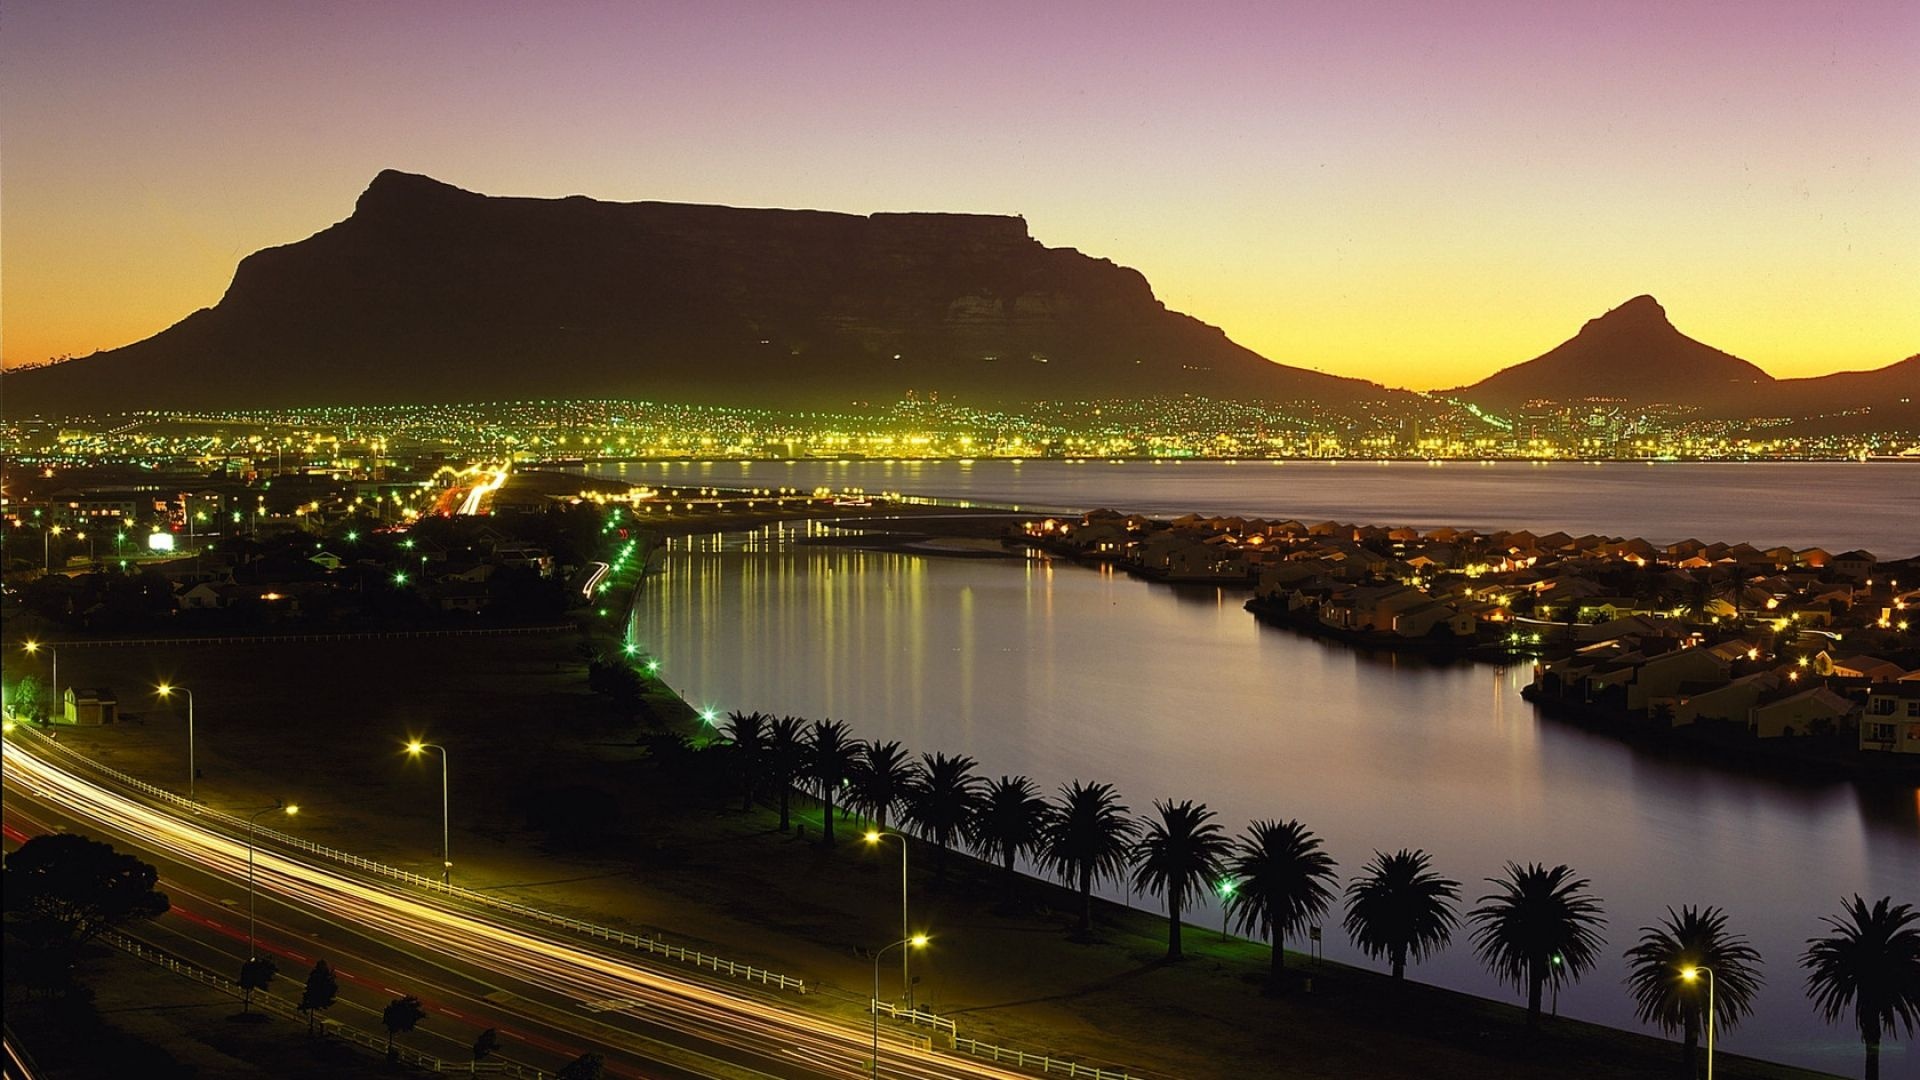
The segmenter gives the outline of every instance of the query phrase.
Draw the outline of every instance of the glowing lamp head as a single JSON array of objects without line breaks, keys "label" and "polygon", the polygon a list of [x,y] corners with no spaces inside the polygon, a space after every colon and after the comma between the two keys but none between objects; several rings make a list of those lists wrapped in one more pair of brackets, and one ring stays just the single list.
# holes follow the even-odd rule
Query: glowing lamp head
[{"label": "glowing lamp head", "polygon": [[408,742],[405,746],[406,752],[412,755],[418,755],[424,752],[425,746],[421,741],[415,740]]},{"label": "glowing lamp head", "polygon": [[715,723],[718,715],[714,709],[706,709],[701,712],[701,720],[706,724],[711,725]]},{"label": "glowing lamp head", "polygon": [[928,936],[924,934],[917,934],[909,938],[909,944],[915,948],[922,948],[926,946],[930,940]]},{"label": "glowing lamp head", "polygon": [[298,814],[300,807],[296,804],[289,804],[283,808],[285,813],[289,816],[294,816]]},{"label": "glowing lamp head", "polygon": [[156,694],[163,698],[169,698],[174,688],[169,684],[162,684],[156,686]]},{"label": "glowing lamp head", "polygon": [[866,843],[873,844],[879,842],[881,835],[878,831],[870,830],[863,835]]},{"label": "glowing lamp head", "polygon": [[37,641],[29,640],[23,643],[23,647],[26,652],[30,654],[38,653],[39,645]]},{"label": "glowing lamp head", "polygon": [[1689,982],[1695,981],[1699,975],[1700,969],[1693,966],[1687,966],[1680,969],[1679,974],[1682,979]]}]

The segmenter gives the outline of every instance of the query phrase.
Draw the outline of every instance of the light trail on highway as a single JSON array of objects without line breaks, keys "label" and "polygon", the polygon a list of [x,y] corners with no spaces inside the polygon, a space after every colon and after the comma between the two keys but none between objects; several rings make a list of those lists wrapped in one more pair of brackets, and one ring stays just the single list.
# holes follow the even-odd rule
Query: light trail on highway
[{"label": "light trail on highway", "polygon": [[[576,1021],[575,1031],[588,1040],[605,1041],[610,1024],[629,1017],[684,1038],[673,1043],[689,1054],[706,1056],[728,1076],[747,1070],[778,1076],[803,1075],[855,1079],[870,1075],[870,1030],[641,967],[592,949],[463,912],[450,910],[270,851],[255,848],[255,880],[260,893],[343,924],[387,934],[433,954],[443,966],[460,965],[515,980],[596,1010],[591,1017],[546,1017],[551,1022]],[[178,861],[230,879],[245,877],[247,845],[68,773],[9,740],[5,745],[6,781],[76,819],[100,823]],[[969,1059],[923,1051],[886,1032],[880,1074],[902,1080],[1030,1080],[1030,1076]]]}]

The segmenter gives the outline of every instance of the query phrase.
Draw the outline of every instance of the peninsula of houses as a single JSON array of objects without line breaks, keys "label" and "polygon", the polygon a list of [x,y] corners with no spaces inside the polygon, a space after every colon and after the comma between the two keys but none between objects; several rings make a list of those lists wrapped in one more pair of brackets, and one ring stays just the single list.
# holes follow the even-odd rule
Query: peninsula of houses
[{"label": "peninsula of houses", "polygon": [[1101,509],[1080,517],[1022,521],[1014,539],[1058,556],[1109,564],[1151,581],[1247,588],[1249,612],[1262,621],[1371,648],[1507,662],[1531,659],[1535,677],[1524,693],[1546,713],[1644,738],[1709,744],[1734,757],[1861,774],[1920,775],[1920,635],[1912,621],[1920,602],[1920,558],[1883,563],[1871,553],[1683,541],[1660,545],[1638,538],[1445,528],[1429,529],[1196,515],[1160,520]]}]

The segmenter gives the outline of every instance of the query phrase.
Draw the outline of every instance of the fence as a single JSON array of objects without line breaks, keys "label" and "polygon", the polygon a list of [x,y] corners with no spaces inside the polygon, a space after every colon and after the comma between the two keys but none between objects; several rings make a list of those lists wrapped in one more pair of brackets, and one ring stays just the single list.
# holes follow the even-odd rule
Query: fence
[{"label": "fence", "polygon": [[[181,960],[118,932],[108,931],[98,935],[103,942],[143,960],[222,992],[238,1000],[246,1000],[246,993],[234,982]],[[390,1051],[394,1058],[413,1067],[436,1073],[510,1076],[516,1080],[541,1080],[546,1074],[514,1063],[501,1061],[450,1062],[395,1043]],[[387,1056],[389,1040],[378,1034],[353,1027],[336,1020],[324,1019],[320,1022],[323,1034]],[[307,1022],[308,1016],[295,1005],[266,991],[256,990],[251,997],[251,1004],[263,1012],[300,1022]]]},{"label": "fence", "polygon": [[1005,1048],[975,1040],[956,1036],[953,1041],[953,1050],[1004,1064],[1012,1064],[1019,1068],[1036,1070],[1045,1075],[1059,1075],[1090,1080],[1130,1080],[1126,1071],[1107,1070],[1045,1055],[1029,1053]]},{"label": "fence", "polygon": [[[363,872],[585,936],[778,989],[807,993],[804,980],[645,936],[552,913],[475,890],[451,885],[437,878],[417,874],[256,824],[251,835],[354,868]],[[153,798],[188,809],[201,819],[216,820],[243,834],[250,828],[245,819],[208,808],[175,793],[119,772],[25,726],[17,726],[15,732],[23,732],[84,767]]]},{"label": "fence", "polygon": [[903,1008],[892,1003],[869,999],[869,1012],[883,1012],[892,1019],[919,1026],[926,1026],[946,1033],[950,1040],[957,1040],[957,1030],[954,1021],[923,1010]]}]

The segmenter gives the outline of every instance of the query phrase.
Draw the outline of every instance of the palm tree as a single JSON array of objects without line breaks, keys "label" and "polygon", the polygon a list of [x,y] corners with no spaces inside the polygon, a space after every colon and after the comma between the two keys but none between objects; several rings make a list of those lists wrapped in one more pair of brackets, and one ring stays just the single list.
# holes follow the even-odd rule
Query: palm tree
[{"label": "palm tree", "polygon": [[1128,807],[1118,801],[1117,792],[1111,784],[1075,782],[1061,789],[1059,801],[1052,805],[1039,857],[1070,887],[1076,882],[1081,901],[1078,933],[1085,934],[1091,931],[1091,891],[1094,881],[1117,879],[1127,867],[1129,848],[1138,826],[1127,817]]},{"label": "palm tree", "polygon": [[744,713],[733,711],[728,714],[724,732],[731,745],[730,754],[731,762],[739,777],[742,788],[742,811],[751,810],[756,789],[766,754],[766,728],[769,717],[760,712]]},{"label": "palm tree", "polygon": [[1158,818],[1147,821],[1133,852],[1135,886],[1152,895],[1166,895],[1169,923],[1167,959],[1181,959],[1181,915],[1186,899],[1196,891],[1203,891],[1220,875],[1221,865],[1230,850],[1230,840],[1213,820],[1216,815],[1203,804],[1167,801],[1154,803]]},{"label": "palm tree", "polygon": [[1408,959],[1418,962],[1447,945],[1458,922],[1452,903],[1458,899],[1458,882],[1438,876],[1430,871],[1430,856],[1422,850],[1402,850],[1391,856],[1378,852],[1362,874],[1347,885],[1347,910],[1343,924],[1354,944],[1371,957],[1387,957],[1393,978],[1402,980]]},{"label": "palm tree", "polygon": [[903,799],[915,769],[900,741],[866,743],[851,775],[851,805],[873,819],[879,829],[887,829],[889,811]]},{"label": "palm tree", "polygon": [[852,739],[846,725],[841,721],[824,720],[814,722],[808,734],[807,773],[818,784],[824,808],[823,819],[823,843],[829,847],[834,845],[833,827],[835,800],[860,752],[860,742]]},{"label": "palm tree", "polygon": [[1705,985],[1682,974],[1700,967],[1709,968],[1714,982],[1714,1009],[1717,1028],[1732,1028],[1752,1009],[1752,999],[1761,984],[1759,954],[1740,936],[1727,933],[1725,913],[1717,908],[1684,906],[1677,915],[1670,907],[1661,926],[1643,927],[1640,942],[1624,954],[1630,965],[1627,983],[1639,1018],[1668,1032],[1680,1031],[1683,1035],[1683,1058],[1688,1076],[1694,1075],[1697,1044],[1706,1011]]},{"label": "palm tree", "polygon": [[1476,925],[1473,937],[1478,956],[1498,978],[1528,992],[1528,1028],[1537,1026],[1545,986],[1575,982],[1595,964],[1603,940],[1597,929],[1604,924],[1600,901],[1586,892],[1590,883],[1563,864],[1550,869],[1536,863],[1523,867],[1510,862],[1503,878],[1487,878],[1499,891],[1483,896],[1469,917]]},{"label": "palm tree", "polygon": [[793,716],[784,716],[768,724],[765,743],[766,749],[765,769],[769,781],[777,786],[779,801],[779,831],[784,833],[790,829],[790,800],[794,782],[807,771],[808,749],[804,719]]},{"label": "palm tree", "polygon": [[973,773],[977,763],[970,757],[934,753],[922,755],[922,765],[911,777],[903,801],[902,816],[919,834],[936,842],[936,880],[944,881],[948,849],[956,833],[964,833],[978,799],[982,778]]},{"label": "palm tree", "polygon": [[1050,807],[1029,778],[1003,776],[989,784],[979,797],[967,831],[968,843],[975,852],[998,860],[1002,866],[1004,888],[1009,898],[1018,879],[1013,866],[1019,855],[1037,853],[1043,840]]},{"label": "palm tree", "polygon": [[1335,878],[1335,861],[1320,849],[1322,841],[1296,820],[1281,822],[1262,820],[1253,822],[1238,841],[1226,869],[1234,884],[1226,902],[1240,932],[1271,941],[1272,983],[1277,986],[1284,963],[1285,938],[1326,912],[1335,896],[1329,885]]},{"label": "palm tree", "polygon": [[1870,908],[1858,894],[1843,909],[1843,918],[1823,918],[1834,933],[1811,940],[1800,964],[1808,969],[1807,992],[1829,1022],[1838,1021],[1850,1005],[1866,1050],[1866,1080],[1879,1080],[1879,1046],[1886,1031],[1903,1027],[1910,1036],[1920,1025],[1920,914],[1909,904],[1892,905],[1891,897],[1883,897]]}]

